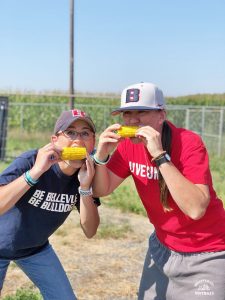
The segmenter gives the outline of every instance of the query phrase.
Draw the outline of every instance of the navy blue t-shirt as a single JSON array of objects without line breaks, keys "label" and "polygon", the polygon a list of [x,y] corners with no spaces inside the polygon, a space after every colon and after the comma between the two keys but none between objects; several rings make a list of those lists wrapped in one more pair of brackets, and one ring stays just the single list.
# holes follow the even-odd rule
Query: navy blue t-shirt
[{"label": "navy blue t-shirt", "polygon": [[[78,192],[79,182],[77,177],[78,171],[71,176],[64,175],[57,164],[55,164],[41,176],[39,182],[28,190],[15,205],[7,212],[0,216],[0,258],[5,258],[14,259],[30,255],[36,253],[48,243],[48,239],[66,219],[75,206],[79,212],[80,200],[80,196]],[[0,174],[0,185],[6,185],[19,177],[33,166],[37,155],[37,150],[31,150],[24,153],[13,161],[11,165]],[[99,199],[94,199],[98,206],[100,203]]]}]

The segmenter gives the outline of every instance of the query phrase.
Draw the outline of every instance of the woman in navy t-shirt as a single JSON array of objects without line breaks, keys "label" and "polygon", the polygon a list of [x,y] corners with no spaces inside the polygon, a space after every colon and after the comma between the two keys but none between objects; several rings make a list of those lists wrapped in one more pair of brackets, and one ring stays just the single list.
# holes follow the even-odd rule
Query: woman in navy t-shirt
[{"label": "woman in navy t-shirt", "polygon": [[[100,203],[99,199],[93,198],[91,185],[94,174],[94,166],[90,154],[94,151],[95,137],[95,127],[93,121],[85,112],[75,109],[62,112],[55,125],[54,133],[51,137],[51,142],[38,150],[31,150],[17,157],[8,168],[3,171],[0,176],[0,292],[2,288],[3,283],[10,261],[14,261],[26,274],[39,289],[45,300],[77,299],[75,295],[64,270],[57,256],[49,243],[48,239],[64,222],[75,206],[80,214],[80,224],[85,235],[89,238],[95,236],[99,223],[99,217],[97,207]],[[61,160],[61,152],[64,147],[85,147],[88,153],[85,160]]]}]

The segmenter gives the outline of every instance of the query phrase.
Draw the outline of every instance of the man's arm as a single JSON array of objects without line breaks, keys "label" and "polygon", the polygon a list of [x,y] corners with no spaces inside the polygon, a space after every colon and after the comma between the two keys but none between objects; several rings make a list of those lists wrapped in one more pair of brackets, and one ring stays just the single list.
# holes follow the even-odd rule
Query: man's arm
[{"label": "man's arm", "polygon": [[122,182],[125,178],[121,178],[109,170],[104,162],[108,159],[110,154],[116,149],[121,138],[121,137],[114,132],[122,126],[119,124],[115,124],[110,126],[100,135],[97,150],[94,156],[94,159],[96,163],[96,170],[93,182],[93,188],[94,196],[98,197],[105,196],[109,194],[115,190]]},{"label": "man's arm", "polygon": [[99,197],[108,195],[111,193],[123,182],[124,178],[122,178],[118,176],[109,170],[106,165],[96,165],[96,169],[94,178],[93,183],[93,192],[96,197]]}]

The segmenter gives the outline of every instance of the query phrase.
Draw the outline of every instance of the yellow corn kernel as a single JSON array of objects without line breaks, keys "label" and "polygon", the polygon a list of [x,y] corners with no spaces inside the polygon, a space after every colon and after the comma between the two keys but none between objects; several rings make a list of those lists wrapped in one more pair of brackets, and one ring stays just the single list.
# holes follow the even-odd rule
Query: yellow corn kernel
[{"label": "yellow corn kernel", "polygon": [[64,147],[61,154],[61,159],[64,160],[81,160],[85,158],[86,158],[86,148],[82,147]]},{"label": "yellow corn kernel", "polygon": [[122,137],[135,137],[136,131],[137,131],[139,127],[135,126],[122,126],[118,131],[117,129],[117,134],[118,134]]}]

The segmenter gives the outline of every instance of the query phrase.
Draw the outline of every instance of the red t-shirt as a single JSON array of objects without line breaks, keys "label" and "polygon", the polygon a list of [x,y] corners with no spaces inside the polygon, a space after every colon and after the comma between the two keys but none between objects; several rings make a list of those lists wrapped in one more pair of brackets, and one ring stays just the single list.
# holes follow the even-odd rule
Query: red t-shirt
[{"label": "red t-shirt", "polygon": [[209,186],[210,194],[211,199],[205,214],[200,220],[193,220],[182,212],[169,194],[168,203],[173,210],[169,212],[164,212],[160,199],[160,194],[158,180],[158,172],[155,163],[150,161],[152,158],[143,144],[133,144],[130,139],[126,139],[121,142],[111,158],[107,166],[111,171],[121,178],[127,178],[130,174],[133,178],[139,195],[148,215],[150,222],[154,225],[158,239],[170,249],[181,252],[193,252],[216,251],[225,250],[225,212],[222,201],[218,199],[213,188],[211,174],[209,168],[208,155],[205,147],[200,137],[191,131],[181,128],[177,128],[169,122],[168,123],[172,130],[171,161],[185,177],[195,184],[205,184]]}]

